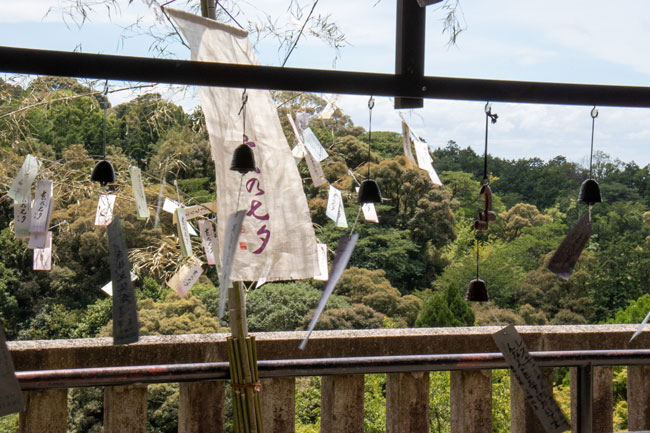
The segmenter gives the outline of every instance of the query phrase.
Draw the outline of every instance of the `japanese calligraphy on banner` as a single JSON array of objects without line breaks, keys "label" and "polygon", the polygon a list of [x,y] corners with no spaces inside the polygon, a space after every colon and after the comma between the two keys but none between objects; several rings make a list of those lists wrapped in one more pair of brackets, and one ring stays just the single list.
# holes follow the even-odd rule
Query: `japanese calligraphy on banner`
[{"label": "japanese calligraphy on banner", "polygon": [[149,210],[147,206],[145,193],[140,168],[134,166],[130,166],[129,170],[134,197],[136,204],[136,208],[138,215],[138,219],[146,219],[150,217]]},{"label": "japanese calligraphy on banner", "polygon": [[16,377],[12,358],[7,346],[5,332],[0,322],[0,416],[3,416],[14,413],[24,411],[25,407],[21,388]]},{"label": "japanese calligraphy on banner", "polygon": [[97,226],[108,226],[111,222],[113,218],[113,209],[116,197],[114,194],[103,194],[99,196],[94,225]]},{"label": "japanese calligraphy on banner", "polygon": [[131,267],[129,262],[126,242],[119,218],[116,215],[107,229],[109,249],[111,277],[113,292],[113,343],[117,345],[133,343],[139,340],[139,328],[134,288],[130,277]]},{"label": "japanese calligraphy on banner", "polygon": [[15,234],[16,238],[23,239],[29,238],[30,234],[29,230],[31,221],[31,200],[28,199],[27,201],[14,203],[14,226]]},{"label": "japanese calligraphy on banner", "polygon": [[[256,281],[264,275],[266,263],[274,263],[266,278],[270,281],[311,278],[317,270],[315,236],[300,176],[282,129],[270,92],[266,90],[247,89],[245,142],[253,151],[258,170],[243,175],[229,169],[234,149],[242,143],[242,117],[240,112],[243,89],[200,86],[198,90],[209,134],[216,175],[218,227],[217,234],[220,240],[225,240],[226,222],[228,216],[241,209],[247,211],[239,241],[241,246],[232,264],[231,281]],[[177,22],[190,45],[192,60],[254,65],[259,63],[245,31],[182,11],[166,8],[167,13]]]},{"label": "japanese calligraphy on banner", "polygon": [[41,162],[35,157],[29,154],[25,158],[25,159],[18,174],[14,180],[7,194],[9,197],[13,198],[15,202],[23,202],[31,200],[31,186],[33,183],[40,168]]},{"label": "japanese calligraphy on banner", "polygon": [[183,265],[180,269],[166,284],[171,288],[176,291],[180,298],[185,296],[196,282],[203,272],[202,263],[199,259],[192,257],[189,263]]},{"label": "japanese calligraphy on banner", "polygon": [[492,336],[499,349],[503,354],[506,361],[510,366],[516,379],[525,395],[527,401],[544,427],[547,433],[561,433],[571,428],[553,396],[551,385],[541,371],[532,358],[521,336],[513,324],[496,332]]},{"label": "japanese calligraphy on banner", "polygon": [[[403,125],[403,130],[408,130],[410,135],[412,132],[413,138],[413,143],[415,148],[418,165],[419,167],[427,172],[432,183],[436,185],[443,185],[432,165],[432,159],[427,144],[420,139],[410,128],[405,122]],[[407,128],[404,128],[405,124]],[[406,145],[405,150],[406,152]]]},{"label": "japanese calligraphy on banner", "polygon": [[53,201],[52,199],[53,191],[52,181],[47,180],[45,181],[38,181],[37,185],[35,198],[31,215],[30,232],[41,233],[47,232],[49,224]]},{"label": "japanese calligraphy on banner", "polygon": [[218,243],[214,230],[212,222],[204,219],[198,221],[199,230],[202,241],[207,262],[210,265],[215,265],[216,263],[213,245]]},{"label": "japanese calligraphy on banner", "polygon": [[341,191],[334,187],[335,186],[330,185],[327,205],[326,212],[326,216],[333,220],[336,223],[337,227],[345,228],[348,227]]},{"label": "japanese calligraphy on banner", "polygon": [[34,248],[33,253],[33,270],[37,270],[50,271],[52,266],[52,232],[48,231],[45,236],[45,244],[43,248]]}]

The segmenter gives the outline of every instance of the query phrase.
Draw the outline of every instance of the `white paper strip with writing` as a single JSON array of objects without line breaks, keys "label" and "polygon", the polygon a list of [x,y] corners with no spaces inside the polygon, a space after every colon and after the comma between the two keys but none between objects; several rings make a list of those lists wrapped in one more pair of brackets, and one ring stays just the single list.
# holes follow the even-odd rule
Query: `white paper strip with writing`
[{"label": "white paper strip with writing", "polygon": [[30,235],[27,248],[31,249],[41,249],[46,247],[47,239],[47,232],[33,232],[35,233],[30,233]]},{"label": "white paper strip with writing", "polygon": [[413,162],[411,163],[416,164],[416,162],[412,152],[412,141],[410,135],[410,128],[406,122],[402,121],[402,141],[404,154],[408,161]]},{"label": "white paper strip with writing", "polygon": [[103,194],[99,196],[96,212],[95,221],[94,225],[102,227],[103,226],[108,226],[111,222],[113,218],[113,211],[116,195],[112,194]]},{"label": "white paper strip with writing", "polygon": [[5,332],[0,323],[0,416],[4,416],[10,414],[24,411],[25,407],[22,390],[16,377],[13,361],[7,346]]},{"label": "white paper strip with writing", "polygon": [[427,172],[432,183],[436,185],[443,185],[432,165],[432,160],[431,156],[429,152],[428,145],[422,141],[416,133],[407,125],[406,125],[413,138],[413,143],[416,153],[417,162],[419,167]]},{"label": "white paper strip with writing", "polygon": [[308,127],[302,131],[303,135],[303,140],[304,144],[307,149],[314,157],[319,163],[329,156],[327,152],[313,132],[310,127]]},{"label": "white paper strip with writing", "polygon": [[315,187],[320,187],[320,186],[328,183],[324,175],[324,173],[320,164],[312,155],[308,149],[305,153],[305,161],[307,165],[312,181]]},{"label": "white paper strip with writing", "polygon": [[328,281],[328,274],[327,245],[323,243],[319,243],[315,246],[317,247],[317,252],[319,268],[319,273],[313,277],[315,280],[324,281]]},{"label": "white paper strip with writing", "polygon": [[203,219],[198,221],[199,230],[206,258],[208,265],[214,265],[216,264],[214,251],[212,246],[218,242],[214,231],[214,227],[211,221]]},{"label": "white paper strip with writing", "polygon": [[131,267],[129,262],[126,242],[119,217],[116,215],[107,229],[108,238],[111,278],[113,289],[113,344],[118,345],[137,342],[139,338],[139,327],[134,287],[130,277]]},{"label": "white paper strip with writing", "polygon": [[198,279],[203,272],[202,263],[199,259],[192,257],[189,262],[183,265],[178,271],[166,284],[171,288],[176,291],[180,298],[184,297],[198,280]]},{"label": "white paper strip with writing", "polygon": [[44,248],[35,248],[33,252],[33,270],[51,271],[52,265],[52,232],[47,231],[46,235],[46,239]]},{"label": "white paper strip with writing", "polygon": [[[240,241],[247,247],[236,254],[231,271],[232,281],[256,281],[264,274],[266,265],[270,261],[274,264],[267,276],[268,281],[287,280],[311,278],[316,271],[317,263],[315,252],[316,239],[299,172],[283,131],[274,102],[269,91],[260,89],[247,89],[245,142],[253,151],[258,169],[243,175],[230,169],[234,150],[242,143],[241,117],[240,112],[243,89],[201,86],[197,88],[206,122],[214,162],[217,193],[217,236],[224,241],[228,216],[243,208],[248,216],[244,221],[245,232],[240,234]],[[259,64],[256,54],[246,31],[183,11],[166,8],[167,13],[176,21],[189,42],[192,60],[254,65]]]},{"label": "white paper strip with writing", "polygon": [[15,202],[13,206],[14,208],[14,223],[15,237],[21,239],[25,239],[29,238],[30,234],[29,230],[31,222],[31,202],[32,201],[28,200],[23,202]]},{"label": "white paper strip with writing", "polygon": [[52,181],[47,180],[43,181],[38,181],[36,191],[35,198],[32,209],[30,228],[30,232],[44,233],[48,231],[49,224],[52,207],[52,201],[53,190]]},{"label": "white paper strip with writing", "polygon": [[182,255],[185,257],[189,257],[193,256],[193,252],[187,220],[185,214],[185,209],[182,207],[180,207],[175,210],[177,221],[178,236]]},{"label": "white paper strip with writing", "polygon": [[509,365],[530,406],[534,411],[537,417],[544,427],[547,433],[561,433],[571,428],[553,396],[551,385],[531,356],[521,336],[516,330],[515,325],[510,325],[491,335]]},{"label": "white paper strip with writing", "polygon": [[7,194],[9,197],[13,198],[15,202],[22,202],[30,200],[31,194],[31,187],[36,177],[41,164],[40,160],[28,153],[23,163]]},{"label": "white paper strip with writing", "polygon": [[166,197],[165,198],[162,209],[164,211],[173,214],[177,208],[181,206],[181,204],[176,201]]},{"label": "white paper strip with writing", "polygon": [[140,219],[146,219],[150,217],[150,213],[146,201],[146,197],[143,183],[140,168],[134,166],[130,166],[129,170],[134,197],[139,220]]},{"label": "white paper strip with writing", "polygon": [[223,245],[223,252],[220,276],[219,275],[220,287],[220,304],[218,317],[222,318],[225,311],[227,289],[230,285],[230,278],[232,266],[236,252],[238,248],[239,238],[241,233],[243,221],[246,214],[246,210],[240,210],[230,215],[227,220],[224,240]]},{"label": "white paper strip with writing", "polygon": [[207,215],[212,213],[216,213],[217,205],[216,207],[216,202],[211,202],[209,203],[205,203],[197,205],[190,206],[185,208],[186,218],[188,220],[194,219],[201,216]]},{"label": "white paper strip with writing", "polygon": [[308,327],[307,334],[298,347],[303,350],[317,322],[325,307],[328,300],[347,265],[359,237],[359,233],[353,233],[355,234],[342,236],[339,240],[335,257],[332,265],[332,269],[328,280],[323,291],[323,294]]},{"label": "white paper strip with writing", "polygon": [[341,191],[334,187],[335,186],[330,185],[326,212],[326,216],[333,220],[336,223],[337,227],[344,228],[348,227]]},{"label": "white paper strip with writing", "polygon": [[[366,203],[361,206],[365,221],[369,222],[378,223],[378,218],[374,204],[375,203]],[[359,187],[355,187],[356,192],[358,193],[359,191]]]}]

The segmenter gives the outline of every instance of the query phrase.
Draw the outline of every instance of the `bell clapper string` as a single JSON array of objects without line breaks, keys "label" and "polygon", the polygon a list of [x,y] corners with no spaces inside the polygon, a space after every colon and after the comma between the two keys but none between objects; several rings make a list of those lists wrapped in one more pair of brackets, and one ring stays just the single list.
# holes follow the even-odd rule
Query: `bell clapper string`
[{"label": "bell clapper string", "polygon": [[369,115],[369,120],[368,143],[368,147],[367,170],[367,178],[370,179],[370,172],[371,150],[371,145],[372,123],[372,111],[374,107],[375,103],[373,96],[371,96],[368,101]]},{"label": "bell clapper string", "polygon": [[[589,175],[589,179],[592,179],[592,174],[593,152],[594,135],[595,125],[595,120],[599,113],[595,105],[592,109],[590,114],[592,118],[591,142],[590,151]],[[592,212],[592,207],[591,203],[588,207],[589,221],[591,223]]]},{"label": "bell clapper string", "polygon": [[354,232],[354,230],[356,226],[359,219],[360,214],[362,210],[362,206],[364,206],[363,205],[359,206],[358,212],[356,216],[355,220],[353,224],[350,233],[350,237]]},{"label": "bell clapper string", "polygon": [[[246,135],[246,107],[248,100],[248,96],[247,91],[248,90],[244,89],[241,99],[242,103],[239,113],[242,117],[242,144],[246,145],[247,138]],[[239,189],[236,206],[236,210],[239,210],[239,204],[242,190],[243,180],[245,173],[242,173],[241,176]]]},{"label": "bell clapper string", "polygon": [[106,113],[107,109],[107,96],[109,88],[108,85],[108,80],[106,80],[104,87],[103,95],[105,99],[103,108],[103,122],[102,133],[103,155],[103,159],[106,160],[106,146],[107,124],[107,117]]}]

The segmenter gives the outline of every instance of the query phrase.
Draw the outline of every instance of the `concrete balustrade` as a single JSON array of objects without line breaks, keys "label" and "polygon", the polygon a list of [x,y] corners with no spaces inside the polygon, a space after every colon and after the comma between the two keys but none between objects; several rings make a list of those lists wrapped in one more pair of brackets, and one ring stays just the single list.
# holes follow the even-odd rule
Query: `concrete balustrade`
[{"label": "concrete balustrade", "polygon": [[[499,327],[475,327],[469,328],[393,329],[353,331],[314,331],[306,350],[298,350],[304,332],[260,333],[256,335],[259,360],[328,358],[399,355],[477,353],[499,352],[491,336]],[[138,343],[125,346],[113,346],[110,338],[68,340],[8,342],[17,371],[227,361],[225,333],[201,335],[159,336],[142,337]],[[531,351],[592,350],[650,348],[650,334],[644,333],[630,345],[628,341],[636,326],[624,325],[594,325],[590,326],[522,326],[518,328]],[[468,369],[460,365],[450,375],[451,432],[490,432],[492,423],[491,371]],[[401,372],[397,370],[386,374],[386,432],[428,432],[429,374],[423,371]],[[363,432],[364,374],[341,374],[334,375],[323,375],[321,390],[321,431],[326,432]],[[225,381],[181,382],[179,397],[179,432],[223,432]],[[105,386],[104,411],[104,432],[146,432],[146,385]],[[64,432],[67,424],[67,389],[51,389],[24,392],[27,410],[20,414],[20,432]],[[262,378],[261,403],[266,432],[295,432],[295,378],[289,377]],[[650,366],[629,366],[628,371],[629,430],[650,430]],[[593,405],[591,424],[594,432],[612,432],[612,374],[609,366],[596,367],[591,370]],[[531,433],[543,431],[515,381],[511,381],[511,431]],[[576,377],[575,371],[572,375],[572,404],[574,413],[578,404],[575,389]],[[552,369],[543,369],[551,378]]]}]

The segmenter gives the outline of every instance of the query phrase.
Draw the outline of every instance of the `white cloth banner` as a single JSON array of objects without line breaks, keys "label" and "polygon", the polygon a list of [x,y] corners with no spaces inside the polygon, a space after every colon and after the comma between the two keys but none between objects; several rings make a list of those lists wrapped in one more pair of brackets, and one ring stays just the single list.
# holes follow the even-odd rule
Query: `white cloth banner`
[{"label": "white cloth banner", "polygon": [[[421,140],[410,128],[405,122],[402,129],[405,131],[407,130],[413,134],[413,144],[415,148],[417,161],[419,167],[427,172],[433,184],[442,186],[442,183],[432,165],[432,159],[428,149],[428,145]],[[406,128],[403,127],[406,125]]]},{"label": "white cloth banner", "polygon": [[[270,92],[266,90],[248,89],[246,111],[246,136],[248,145],[253,149],[258,170],[242,175],[229,169],[234,149],[242,143],[242,117],[239,113],[242,103],[242,89],[207,87],[197,87],[206,121],[216,173],[218,226],[218,238],[225,241],[226,218],[241,208],[247,213],[240,238],[240,251],[235,256],[231,271],[231,281],[255,281],[262,277],[268,262],[274,263],[266,278],[270,281],[311,278],[317,271],[316,240],[300,176],[282,129]],[[190,45],[192,60],[254,65],[259,63],[245,31],[182,11],[166,8],[167,13],[177,22]]]}]

